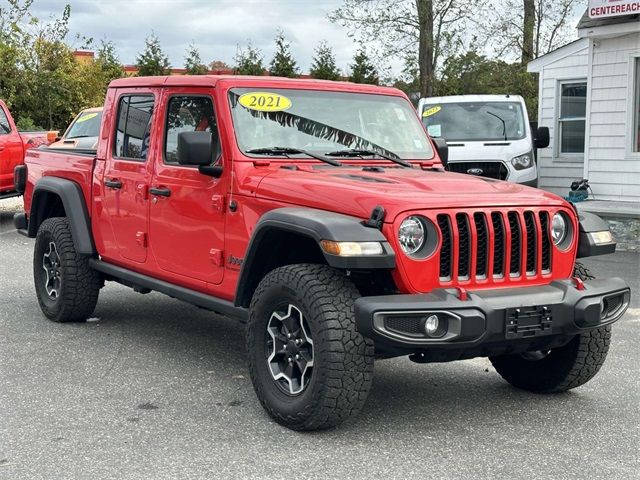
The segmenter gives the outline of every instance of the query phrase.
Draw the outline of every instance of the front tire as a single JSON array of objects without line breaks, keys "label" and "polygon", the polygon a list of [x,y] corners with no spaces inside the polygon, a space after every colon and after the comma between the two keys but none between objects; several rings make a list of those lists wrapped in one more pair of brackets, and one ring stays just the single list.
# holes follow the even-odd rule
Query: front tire
[{"label": "front tire", "polygon": [[90,317],[95,308],[102,283],[101,275],[89,266],[90,256],[79,254],[75,248],[68,219],[58,217],[45,220],[40,226],[37,233],[34,251],[33,273],[37,298],[42,311],[47,318],[55,322],[64,322],[83,321]]},{"label": "front tire", "polygon": [[[575,336],[567,345],[545,352],[529,352],[519,355],[508,355],[489,358],[496,370],[504,379],[515,387],[537,393],[558,393],[581,386],[590,380],[598,373],[606,358],[610,346],[611,326],[604,326]],[[582,280],[589,280],[595,278],[583,264],[576,262],[574,269],[574,276]]]},{"label": "front tire", "polygon": [[359,333],[355,326],[353,305],[359,294],[352,282],[344,274],[324,265],[299,264],[281,267],[268,273],[260,283],[252,299],[246,337],[250,373],[255,391],[263,407],[275,421],[293,430],[318,430],[336,426],[360,411],[365,402],[372,384],[374,357],[373,342]]}]

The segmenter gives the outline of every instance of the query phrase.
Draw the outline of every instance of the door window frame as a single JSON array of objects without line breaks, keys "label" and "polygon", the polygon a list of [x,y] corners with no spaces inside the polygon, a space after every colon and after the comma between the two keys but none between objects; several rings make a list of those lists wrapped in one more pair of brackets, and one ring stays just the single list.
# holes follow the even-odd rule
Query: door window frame
[{"label": "door window frame", "polygon": [[[152,151],[153,139],[153,125],[155,121],[157,109],[159,104],[157,95],[152,91],[145,91],[141,92],[137,91],[125,91],[117,95],[116,102],[116,115],[113,122],[114,126],[112,137],[112,145],[111,154],[112,158],[122,161],[129,161],[139,163],[145,163],[147,162]],[[146,158],[138,158],[122,156],[117,155],[117,138],[120,115],[121,102],[124,97],[133,97],[136,96],[144,96],[153,98],[153,109],[149,123],[150,125],[150,139]]]},{"label": "door window frame", "polygon": [[11,123],[9,119],[9,115],[8,114],[2,106],[0,106],[0,110],[4,116],[6,120],[6,122],[9,128],[9,131],[5,132],[0,129],[0,135],[7,135],[11,134],[13,130],[12,127]]},{"label": "door window frame", "polygon": [[164,166],[172,167],[198,169],[198,166],[192,165],[182,165],[178,163],[171,162],[167,162],[166,157],[166,146],[168,138],[168,119],[170,111],[169,105],[172,99],[179,97],[196,97],[207,98],[211,100],[216,127],[218,134],[219,147],[220,151],[219,155],[215,158],[211,164],[211,166],[219,165],[222,161],[223,155],[223,150],[219,126],[218,111],[213,95],[205,93],[197,93],[182,92],[178,93],[172,93],[166,97],[165,108],[165,114],[163,122],[162,162]]}]

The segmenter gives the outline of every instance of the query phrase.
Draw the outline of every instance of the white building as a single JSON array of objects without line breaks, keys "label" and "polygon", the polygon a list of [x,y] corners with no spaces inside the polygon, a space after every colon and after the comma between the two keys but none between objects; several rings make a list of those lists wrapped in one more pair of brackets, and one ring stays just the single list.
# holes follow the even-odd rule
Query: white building
[{"label": "white building", "polygon": [[589,8],[578,24],[578,40],[562,47],[529,63],[527,71],[539,73],[539,95],[538,124],[550,128],[551,140],[550,148],[539,150],[538,155],[541,188],[566,196],[572,181],[584,178],[588,179],[596,199],[640,203],[640,18],[638,14],[629,15],[625,12],[640,12],[640,2],[628,0],[591,0]]}]

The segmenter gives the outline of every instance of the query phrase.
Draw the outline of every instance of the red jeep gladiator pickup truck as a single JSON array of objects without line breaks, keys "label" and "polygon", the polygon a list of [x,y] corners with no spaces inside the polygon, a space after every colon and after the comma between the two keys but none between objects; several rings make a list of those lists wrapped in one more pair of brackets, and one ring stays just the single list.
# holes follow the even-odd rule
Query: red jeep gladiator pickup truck
[{"label": "red jeep gladiator pickup truck", "polygon": [[120,282],[142,293],[154,290],[245,322],[249,370],[258,400],[275,420],[296,431],[333,427],[361,409],[372,386],[374,359],[405,356],[420,364],[488,356],[500,375],[516,387],[543,393],[564,391],[585,383],[597,373],[608,351],[611,324],[622,316],[629,302],[630,290],[621,278],[594,279],[574,266],[577,257],[611,252],[616,248],[605,222],[591,215],[579,217],[572,205],[555,195],[532,188],[491,179],[446,172],[447,144],[429,138],[406,95],[395,89],[344,83],[257,77],[184,76],[121,79],[110,83],[96,153],[29,150],[25,165],[16,172],[25,201],[25,213],[15,215],[16,229],[35,240],[33,275],[37,297],[44,315],[55,322],[82,321],[91,315],[105,280]]},{"label": "red jeep gladiator pickup truck", "polygon": [[25,153],[27,149],[50,143],[57,132],[42,131],[38,132],[18,132],[13,119],[5,103],[0,99],[0,199],[12,197],[20,195],[15,189],[14,180],[14,173],[15,167],[23,163]]}]

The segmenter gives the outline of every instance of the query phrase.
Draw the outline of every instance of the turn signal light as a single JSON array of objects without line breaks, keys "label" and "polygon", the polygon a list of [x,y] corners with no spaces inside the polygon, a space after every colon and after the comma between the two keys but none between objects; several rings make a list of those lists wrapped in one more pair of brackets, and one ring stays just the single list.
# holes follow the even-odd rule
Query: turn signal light
[{"label": "turn signal light", "polygon": [[379,255],[384,254],[382,244],[378,242],[338,242],[327,240],[321,240],[320,244],[324,252],[333,255],[346,257],[347,256],[360,256]]}]

